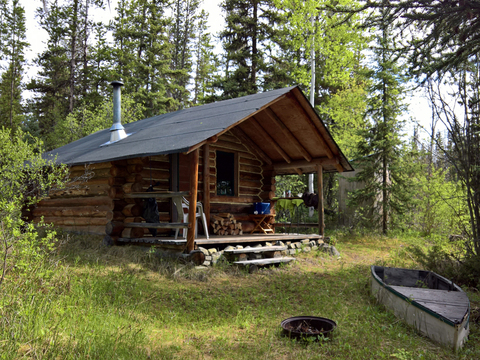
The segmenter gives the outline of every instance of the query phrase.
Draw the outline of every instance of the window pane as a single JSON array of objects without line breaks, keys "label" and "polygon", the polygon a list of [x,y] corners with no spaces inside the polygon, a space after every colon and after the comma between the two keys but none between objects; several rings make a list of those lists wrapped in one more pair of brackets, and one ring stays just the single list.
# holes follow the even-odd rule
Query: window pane
[{"label": "window pane", "polygon": [[227,152],[217,151],[216,157],[217,175],[217,195],[234,196],[235,194],[235,154]]}]

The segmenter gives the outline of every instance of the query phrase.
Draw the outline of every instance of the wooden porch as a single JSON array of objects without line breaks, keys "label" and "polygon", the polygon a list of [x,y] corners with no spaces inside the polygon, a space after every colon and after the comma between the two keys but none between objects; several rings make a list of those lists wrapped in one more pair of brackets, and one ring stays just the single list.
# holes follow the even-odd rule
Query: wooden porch
[{"label": "wooden porch", "polygon": [[[296,242],[304,240],[319,240],[324,238],[320,235],[316,234],[270,234],[266,235],[262,234],[245,234],[247,235],[230,236],[223,236],[211,235],[208,240],[203,236],[200,235],[194,242],[195,248],[202,247],[225,247],[229,245],[247,245],[270,243],[279,241],[286,242]],[[116,241],[123,244],[130,244],[152,246],[168,249],[184,249],[187,245],[187,240],[183,239],[176,239],[173,237],[144,237],[142,238],[120,238]]]}]

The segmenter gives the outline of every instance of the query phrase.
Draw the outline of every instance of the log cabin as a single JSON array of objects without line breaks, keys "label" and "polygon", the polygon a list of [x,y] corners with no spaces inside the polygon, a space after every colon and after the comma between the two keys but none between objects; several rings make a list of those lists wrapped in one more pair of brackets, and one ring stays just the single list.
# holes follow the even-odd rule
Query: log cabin
[{"label": "log cabin", "polygon": [[[44,158],[68,165],[71,178],[76,186],[61,190],[50,191],[49,196],[41,200],[31,214],[34,222],[42,217],[56,226],[68,230],[103,235],[107,243],[119,244],[124,243],[153,244],[168,249],[192,251],[200,243],[233,241],[233,237],[227,238],[220,235],[195,238],[197,201],[201,201],[208,225],[212,219],[227,213],[245,226],[245,234],[254,229],[251,220],[254,203],[270,202],[275,197],[275,175],[318,172],[318,193],[322,194],[322,172],[344,172],[353,170],[329,132],[298,86],[290,87],[189,108],[122,125],[120,117],[121,82],[114,82],[114,117],[112,127],[95,133],[44,154]],[[144,200],[148,198],[156,198],[160,223],[148,225],[142,217]],[[173,200],[183,197],[189,200],[187,221],[185,222]],[[320,195],[318,232],[323,237],[323,200]],[[186,239],[172,239],[176,229],[188,229]],[[156,229],[156,235],[152,236],[148,228]],[[86,173],[83,181],[74,181]]]}]

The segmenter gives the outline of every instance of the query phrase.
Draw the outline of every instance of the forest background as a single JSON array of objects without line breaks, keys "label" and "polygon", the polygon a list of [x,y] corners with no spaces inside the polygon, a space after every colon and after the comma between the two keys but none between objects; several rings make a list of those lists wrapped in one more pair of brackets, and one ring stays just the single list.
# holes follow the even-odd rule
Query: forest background
[{"label": "forest background", "polygon": [[[110,81],[122,79],[124,83],[122,109],[124,123],[188,107],[299,84],[305,94],[310,94],[311,60],[315,57],[315,108],[342,150],[358,170],[354,180],[363,185],[350,195],[350,206],[354,208],[352,230],[374,229],[384,233],[415,232],[436,244],[431,253],[422,256],[430,263],[439,257],[455,265],[463,264],[462,277],[472,278],[479,273],[480,192],[478,148],[478,63],[476,47],[469,43],[476,33],[475,10],[468,1],[451,2],[451,9],[427,0],[416,0],[417,6],[411,9],[402,2],[369,2],[317,0],[298,1],[262,0],[225,0],[220,4],[225,21],[219,34],[211,34],[208,25],[208,13],[200,0],[119,0],[113,20],[104,23],[93,16],[96,11],[113,5],[101,0],[45,0],[31,5],[37,7],[35,20],[47,36],[44,49],[35,56],[32,64],[25,59],[30,46],[26,34],[25,11],[19,0],[0,0],[0,125],[2,129],[2,184],[2,216],[11,219],[9,229],[20,228],[17,204],[30,198],[20,169],[25,160],[30,160],[33,167],[31,173],[44,174],[35,179],[35,186],[44,190],[58,179],[42,173],[44,167],[38,154],[66,144],[111,125],[112,118]],[[431,114],[426,137],[420,136],[420,126],[406,134],[407,100],[415,87],[423,89],[428,95]],[[338,213],[338,175],[326,174],[324,179],[326,207],[332,215],[326,227],[335,227]],[[290,189],[294,193],[306,191],[306,176],[278,178],[277,196]],[[445,250],[444,243],[452,233],[461,239],[455,252]],[[33,65],[38,73],[26,77],[26,68]],[[17,186],[10,186],[13,178],[18,179]],[[17,172],[9,173],[13,165]]]}]

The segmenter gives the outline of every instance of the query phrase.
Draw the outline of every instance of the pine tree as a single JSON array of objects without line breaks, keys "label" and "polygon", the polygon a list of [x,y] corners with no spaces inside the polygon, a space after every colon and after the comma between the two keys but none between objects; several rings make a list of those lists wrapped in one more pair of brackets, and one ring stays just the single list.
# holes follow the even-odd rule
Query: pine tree
[{"label": "pine tree", "polygon": [[221,98],[233,98],[254,93],[272,87],[265,84],[263,76],[274,63],[273,61],[268,62],[266,49],[276,47],[275,42],[280,40],[277,34],[281,18],[272,0],[225,0],[221,5],[226,14],[226,27],[220,34],[225,52],[224,59],[224,66],[225,76],[216,84],[222,93]]},{"label": "pine tree", "polygon": [[359,171],[354,180],[364,183],[364,188],[355,191],[352,195],[352,201],[358,206],[367,204],[368,209],[363,215],[367,217],[372,224],[381,224],[382,232],[386,233],[396,220],[393,214],[402,215],[407,209],[410,198],[409,189],[412,190],[408,177],[408,161],[405,161],[405,150],[402,146],[401,134],[402,122],[398,119],[404,108],[402,100],[404,90],[401,84],[405,81],[402,75],[402,70],[399,65],[392,47],[392,40],[388,25],[384,22],[377,39],[378,46],[374,50],[376,67],[372,72],[372,83],[369,89],[369,97],[367,103],[366,117],[371,121],[366,130],[361,131],[363,140],[358,143]]},{"label": "pine tree", "polygon": [[196,57],[193,95],[192,104],[203,104],[211,101],[215,94],[214,84],[216,77],[216,70],[219,65],[217,57],[213,52],[214,47],[211,43],[211,35],[207,31],[207,22],[208,14],[203,10],[201,11],[197,25],[197,32],[195,48],[195,57]]},{"label": "pine tree", "polygon": [[69,68],[69,61],[67,45],[64,36],[65,28],[67,27],[65,9],[59,6],[57,0],[50,4],[49,12],[45,12],[42,8],[37,10],[37,14],[41,27],[49,33],[49,38],[47,42],[47,48],[43,53],[39,55],[35,62],[40,68],[37,78],[32,79],[27,88],[35,92],[31,107],[37,121],[40,134],[48,150],[55,147],[55,140],[51,135],[56,124],[67,116],[69,105],[69,88],[68,86],[70,77]]},{"label": "pine tree", "polygon": [[119,2],[117,10],[118,14],[110,26],[112,29],[115,42],[114,58],[115,66],[115,77],[123,79],[125,86],[124,91],[145,107],[145,117],[157,115],[178,107],[178,103],[168,96],[167,92],[171,92],[174,87],[171,75],[170,65],[171,61],[171,45],[168,38],[168,27],[171,20],[165,16],[165,8],[168,3],[164,0],[123,0]]},{"label": "pine tree", "polygon": [[77,29],[78,34],[77,39],[77,55],[75,56],[77,77],[75,85],[76,101],[81,106],[85,106],[90,109],[94,109],[102,104],[106,95],[111,93],[111,88],[109,84],[111,81],[111,47],[107,42],[107,26],[101,22],[96,23],[91,19],[95,9],[102,9],[102,3],[94,0],[82,0],[79,7],[79,17]]},{"label": "pine tree", "polygon": [[104,100],[106,96],[110,96],[112,92],[110,82],[116,78],[114,74],[113,67],[114,61],[112,47],[107,41],[107,27],[102,23],[92,24],[91,30],[94,46],[90,46],[88,49],[84,47],[84,59],[84,63],[82,71],[84,94],[83,104],[90,109],[98,107]]},{"label": "pine tree", "polygon": [[20,127],[23,118],[22,97],[22,83],[23,67],[25,63],[24,52],[26,48],[29,44],[26,41],[26,34],[24,9],[20,5],[18,0],[12,0],[11,5],[7,1],[0,3],[2,8],[0,11],[3,15],[4,20],[2,32],[3,38],[3,56],[7,64],[6,71],[1,75],[0,90],[0,126],[4,126],[14,130]]},{"label": "pine tree", "polygon": [[[49,149],[56,146],[56,140],[53,135],[55,126],[76,108],[85,106],[92,108],[102,103],[103,100],[98,92],[98,81],[95,75],[105,70],[104,66],[91,56],[96,52],[91,50],[90,35],[96,25],[91,21],[89,8],[96,3],[91,0],[70,0],[62,5],[56,0],[50,4],[48,11],[41,8],[36,11],[41,26],[49,35],[46,49],[35,61],[40,68],[39,75],[28,84],[28,88],[35,91],[35,97],[30,106],[38,124],[40,135]],[[34,123],[29,125],[35,127]]]},{"label": "pine tree", "polygon": [[8,4],[7,0],[0,0],[0,63],[5,57],[4,51],[5,51],[6,34],[7,32],[6,19],[8,12]]},{"label": "pine tree", "polygon": [[[185,107],[189,100],[189,92],[187,88],[191,80],[193,67],[193,55],[194,49],[193,45],[195,38],[195,27],[196,23],[199,19],[198,13],[200,2],[199,0],[175,0],[174,7],[174,21],[172,21],[171,34],[171,41],[173,45],[171,66],[172,72],[173,87],[171,91],[171,95],[179,104],[179,108]],[[207,15],[203,11],[203,16]]]}]

